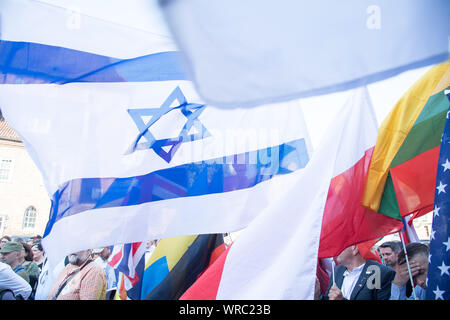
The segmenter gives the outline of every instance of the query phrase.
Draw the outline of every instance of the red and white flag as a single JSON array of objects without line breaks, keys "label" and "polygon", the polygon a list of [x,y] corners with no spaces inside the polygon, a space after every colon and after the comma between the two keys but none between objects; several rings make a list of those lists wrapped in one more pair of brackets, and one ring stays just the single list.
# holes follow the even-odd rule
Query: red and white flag
[{"label": "red and white flag", "polygon": [[[345,213],[352,216],[353,212],[346,210],[360,207],[360,196],[364,187],[364,179],[370,160],[371,151],[377,139],[377,125],[366,88],[357,89],[343,107],[332,127],[328,129],[328,134],[304,171],[290,175],[289,184],[296,185],[285,189],[285,179],[279,187],[287,191],[278,200],[279,204],[275,210],[269,209],[261,213],[240,235],[233,244],[180,299],[313,299],[318,256],[337,255],[348,245],[368,240],[378,232],[380,225],[374,226],[371,234],[359,235],[364,239],[350,238],[351,243],[341,242],[329,248],[331,240],[348,235],[348,230],[341,229],[337,225],[334,230],[327,229],[327,224],[346,220]],[[351,190],[348,180],[357,181],[358,192]],[[377,220],[365,220],[362,214],[360,223],[364,225]],[[328,207],[338,214],[333,215],[331,211],[324,213]],[[325,239],[321,236],[326,228]],[[344,196],[341,191],[350,192]],[[365,231],[371,231],[367,224]],[[389,232],[388,227],[381,232]],[[321,220],[327,218],[324,225]],[[319,255],[319,241],[321,246]]]},{"label": "red and white flag", "polygon": [[402,219],[403,225],[403,229],[400,231],[404,241],[405,245],[405,246],[413,242],[418,242],[420,241],[413,224],[413,219],[411,215],[403,218]]}]

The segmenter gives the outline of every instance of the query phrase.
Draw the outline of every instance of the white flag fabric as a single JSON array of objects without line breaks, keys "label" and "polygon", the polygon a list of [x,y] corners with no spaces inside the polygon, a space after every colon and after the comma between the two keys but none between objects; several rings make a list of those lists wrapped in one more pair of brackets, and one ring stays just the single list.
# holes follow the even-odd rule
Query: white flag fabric
[{"label": "white flag fabric", "polygon": [[388,78],[407,70],[437,63],[448,59],[448,38],[450,31],[448,15],[450,4],[449,0],[383,0],[379,1],[365,0],[347,0],[343,1],[327,0],[294,0],[279,2],[268,0],[208,0],[163,0],[162,6],[166,20],[184,56],[184,60],[198,92],[205,102],[220,107],[246,107],[350,89]]},{"label": "white flag fabric", "polygon": [[302,113],[296,102],[262,106],[249,110],[223,110],[206,105],[201,101],[180,67],[178,53],[172,41],[166,37],[138,31],[82,15],[76,24],[67,24],[66,11],[34,1],[1,1],[2,25],[0,48],[0,106],[5,119],[17,131],[30,155],[42,173],[52,206],[43,240],[44,248],[54,266],[66,255],[79,250],[183,235],[230,232],[243,228],[267,206],[278,205],[275,200],[283,190],[273,181],[282,180],[305,167],[311,155],[311,147]]},{"label": "white flag fabric", "polygon": [[413,223],[411,219],[411,215],[410,215],[403,218],[402,219],[403,224],[404,226],[401,232],[404,240],[405,244],[406,245],[413,242],[420,242],[420,240],[418,236]]},{"label": "white flag fabric", "polygon": [[[333,201],[331,182],[334,177],[341,177],[341,186],[345,184],[345,179],[353,177],[348,172],[356,169],[362,174],[361,159],[365,159],[367,151],[374,147],[377,135],[377,126],[375,117],[366,88],[356,89],[344,105],[305,169],[291,174],[284,179],[276,181],[284,192],[277,200],[277,206],[268,207],[250,223],[229,248],[188,290],[180,299],[185,300],[208,299],[258,299],[262,300],[269,299],[313,299],[317,267],[319,244],[323,230],[323,215],[329,200]],[[352,212],[348,212],[349,220]]]}]

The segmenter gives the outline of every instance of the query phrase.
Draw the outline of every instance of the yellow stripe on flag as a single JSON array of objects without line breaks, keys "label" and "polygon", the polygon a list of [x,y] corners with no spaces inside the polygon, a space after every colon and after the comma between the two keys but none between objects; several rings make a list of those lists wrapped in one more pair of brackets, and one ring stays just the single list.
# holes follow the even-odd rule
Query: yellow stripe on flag
[{"label": "yellow stripe on flag", "polygon": [[146,261],[145,270],[152,264],[156,261],[165,256],[167,260],[169,271],[170,272],[187,250],[189,246],[193,243],[197,236],[198,235],[184,236],[167,238],[160,240],[151,257],[147,263]]},{"label": "yellow stripe on flag", "polygon": [[386,181],[391,163],[430,97],[437,92],[440,92],[450,84],[450,61],[442,64],[435,66],[430,70],[407,91],[398,102],[383,122],[380,127],[374,151],[370,165],[362,202],[363,206],[378,212]]},{"label": "yellow stripe on flag", "polygon": [[442,91],[447,88],[450,84],[450,65],[449,67],[450,62],[448,62],[442,65],[447,65],[447,67],[445,73],[441,78],[441,79],[431,94],[432,95],[433,95]]}]

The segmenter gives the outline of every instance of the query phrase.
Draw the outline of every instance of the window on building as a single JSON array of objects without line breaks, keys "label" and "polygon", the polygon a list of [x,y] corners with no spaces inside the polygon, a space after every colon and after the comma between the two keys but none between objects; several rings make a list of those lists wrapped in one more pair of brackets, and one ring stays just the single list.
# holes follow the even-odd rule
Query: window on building
[{"label": "window on building", "polygon": [[0,157],[0,181],[9,181],[11,177],[12,164],[12,160],[11,159],[3,158]]},{"label": "window on building", "polygon": [[36,209],[32,206],[31,206],[27,208],[24,215],[23,224],[23,229],[32,228],[36,227],[35,226],[36,218]]}]

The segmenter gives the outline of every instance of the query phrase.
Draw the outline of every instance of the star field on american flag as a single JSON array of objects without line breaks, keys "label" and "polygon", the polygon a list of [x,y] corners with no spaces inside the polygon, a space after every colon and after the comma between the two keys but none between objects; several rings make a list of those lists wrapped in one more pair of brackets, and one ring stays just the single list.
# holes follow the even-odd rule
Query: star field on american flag
[{"label": "star field on american flag", "polygon": [[[432,226],[432,236],[430,240],[430,255],[427,282],[426,300],[450,300],[450,227],[450,192],[445,191],[445,187],[450,183],[450,172],[449,168],[450,152],[450,120],[448,116],[447,117],[442,139],[436,180],[435,203]],[[450,99],[450,95],[448,92],[446,96]]]}]

